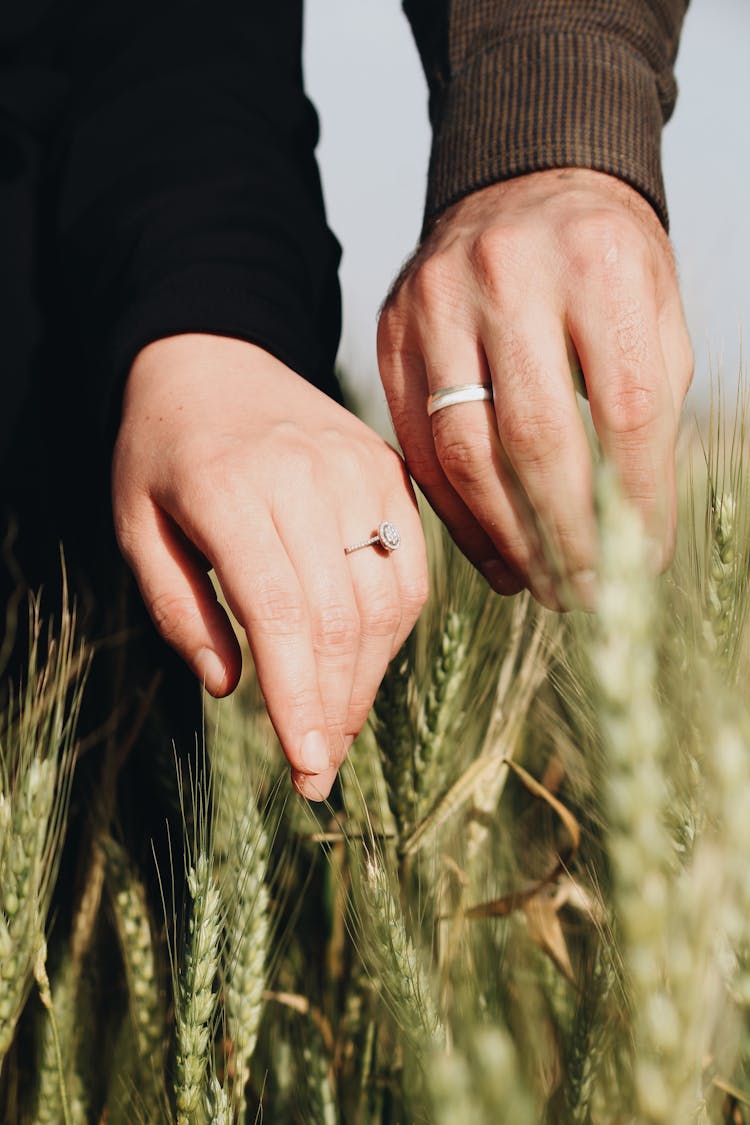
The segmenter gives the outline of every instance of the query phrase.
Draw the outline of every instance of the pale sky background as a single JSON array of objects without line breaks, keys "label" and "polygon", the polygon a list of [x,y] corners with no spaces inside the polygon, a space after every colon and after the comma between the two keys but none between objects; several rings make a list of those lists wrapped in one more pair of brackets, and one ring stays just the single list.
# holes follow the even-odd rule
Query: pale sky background
[{"label": "pale sky background", "polygon": [[[339,358],[373,411],[382,403],[375,354],[376,311],[395,273],[414,245],[420,227],[430,135],[426,111],[426,85],[400,0],[307,0],[305,58],[307,89],[322,119],[319,153],[330,223],[344,248],[341,275],[344,303],[344,328]],[[692,0],[686,20],[676,69],[680,90],[676,111],[664,134],[664,168],[674,241],[687,315],[696,354],[696,381],[690,398],[696,410],[707,397],[710,368],[720,368],[726,389],[735,385],[740,363],[740,333],[743,326],[750,345],[750,0]]]}]

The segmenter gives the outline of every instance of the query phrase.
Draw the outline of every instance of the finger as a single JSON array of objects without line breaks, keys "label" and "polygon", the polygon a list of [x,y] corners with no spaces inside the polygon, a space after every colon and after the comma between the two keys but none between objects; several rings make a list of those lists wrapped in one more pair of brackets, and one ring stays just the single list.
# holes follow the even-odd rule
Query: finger
[{"label": "finger", "polygon": [[[190,536],[207,557],[211,559],[230,608],[246,632],[267,709],[287,759],[294,770],[304,774],[321,774],[332,765],[332,750],[318,680],[312,628],[307,599],[292,564],[267,510],[245,510],[238,522],[236,511],[229,510],[214,497],[194,497],[201,522],[190,526]],[[234,525],[236,533],[228,540],[223,529]],[[182,510],[179,521],[189,523],[192,514]]]},{"label": "finger", "polygon": [[670,387],[672,392],[675,426],[679,426],[680,415],[694,376],[694,357],[692,345],[686,323],[679,291],[675,281],[669,288],[669,292],[659,311],[658,320],[662,354],[664,358]]},{"label": "finger", "polygon": [[[351,571],[353,585],[359,608],[361,626],[359,655],[356,663],[347,731],[352,737],[357,736],[367,719],[388,664],[408,635],[427,597],[427,568],[422,531],[415,508],[411,511],[394,497],[386,510],[393,515],[401,540],[397,550],[387,553],[378,547],[366,547],[351,553],[346,559]],[[362,536],[362,529],[350,524],[350,542]]]},{"label": "finger", "polygon": [[[534,514],[503,449],[492,404],[482,401],[456,404],[436,411],[431,418],[434,447],[442,469],[453,488],[493,543],[496,553],[545,604],[557,607],[557,598],[546,570]],[[446,332],[442,325],[434,323],[430,332],[423,334],[425,368],[430,394],[459,383],[490,383],[488,362],[480,340],[459,332]]]},{"label": "finger", "polygon": [[338,774],[338,767],[331,767],[319,774],[312,775],[300,773],[294,770],[291,771],[291,780],[298,793],[306,799],[314,801],[323,801],[328,797]]},{"label": "finger", "polygon": [[[360,641],[360,611],[344,549],[344,536],[333,514],[337,509],[313,496],[305,498],[304,519],[287,518],[283,511],[276,519],[276,526],[307,602],[312,635],[312,647],[317,670],[317,677],[331,748],[333,764],[339,765],[343,756],[341,749],[344,736],[349,733],[347,723]],[[310,528],[318,530],[312,535]]]},{"label": "finger", "polygon": [[393,640],[389,661],[396,655],[411,632],[429,596],[429,573],[425,540],[419,509],[406,470],[402,465],[403,485],[409,498],[408,502],[404,502],[404,492],[394,492],[389,510],[396,511],[401,537],[401,544],[397,554],[391,556],[396,574],[401,610],[401,622]]},{"label": "finger", "polygon": [[[671,399],[674,422],[675,444],[683,405],[692,381],[694,372],[694,358],[692,346],[685,321],[679,292],[675,284],[673,292],[659,314],[659,335]],[[666,521],[661,553],[656,564],[661,571],[671,563],[676,543],[677,527],[676,499],[673,518]],[[670,460],[670,466],[676,474],[673,456]],[[671,487],[676,495],[676,483]]]},{"label": "finger", "polygon": [[[524,582],[540,596],[552,596],[533,515],[510,468],[499,439],[493,406],[489,403],[462,403],[439,411],[432,416],[433,439],[440,463],[451,484],[491,539],[497,553],[504,563],[523,577]],[[430,385],[439,391],[441,385],[431,379]]]},{"label": "finger", "polygon": [[564,329],[556,310],[527,303],[522,311],[518,310],[512,325],[488,319],[482,329],[495,387],[495,410],[499,439],[536,518],[547,563],[561,601],[568,604],[594,605],[597,540],[593,495],[593,470],[589,446],[576,399]]},{"label": "finger", "polygon": [[677,427],[674,402],[659,335],[653,279],[636,262],[607,285],[588,285],[572,304],[569,329],[582,364],[589,392],[593,420],[604,451],[617,469],[625,494],[641,513],[645,529],[654,543],[654,565],[661,569],[670,557],[676,529],[676,495],[675,450]]},{"label": "finger", "polygon": [[378,358],[395,431],[401,445],[409,472],[417,483],[461,550],[498,593],[510,595],[524,588],[524,580],[500,558],[497,547],[456,491],[442,467],[436,453],[431,421],[427,414],[427,398],[429,391],[421,347],[410,337],[391,339],[386,311],[378,327]]},{"label": "finger", "polygon": [[159,633],[181,656],[212,695],[219,697],[230,693],[236,685],[241,671],[241,653],[234,631],[223,608],[217,601],[216,594],[203,564],[177,526],[151,501],[145,499],[136,521],[118,520],[118,539],[122,551],[136,578],[143,600]]}]

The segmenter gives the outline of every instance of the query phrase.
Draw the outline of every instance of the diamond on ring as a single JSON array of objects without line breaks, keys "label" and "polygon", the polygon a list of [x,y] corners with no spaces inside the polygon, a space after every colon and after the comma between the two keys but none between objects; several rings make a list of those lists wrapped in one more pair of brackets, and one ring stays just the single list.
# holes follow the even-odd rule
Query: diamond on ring
[{"label": "diamond on ring", "polygon": [[379,525],[376,533],[367,539],[344,548],[344,552],[348,555],[356,551],[369,546],[379,546],[388,553],[397,549],[401,543],[401,536],[395,525],[390,520],[384,520]]},{"label": "diamond on ring", "polygon": [[401,543],[401,537],[399,531],[392,522],[385,520],[378,526],[378,539],[381,546],[388,551],[392,551],[398,548]]}]

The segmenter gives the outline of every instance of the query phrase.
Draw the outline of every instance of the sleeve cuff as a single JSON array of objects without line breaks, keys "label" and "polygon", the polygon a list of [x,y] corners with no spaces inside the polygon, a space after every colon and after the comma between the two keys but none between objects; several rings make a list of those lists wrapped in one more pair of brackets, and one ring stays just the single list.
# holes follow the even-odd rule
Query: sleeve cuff
[{"label": "sleeve cuff", "polygon": [[645,58],[612,37],[548,32],[529,38],[508,40],[471,59],[436,95],[432,108],[435,131],[429,172],[425,218],[425,231],[441,211],[472,191],[522,174],[566,166],[585,167],[612,174],[635,188],[650,202],[666,229],[668,214],[661,170],[660,141],[663,122],[662,103],[654,73]]},{"label": "sleeve cuff", "polygon": [[[287,294],[274,294],[274,278],[269,276],[265,294],[262,278],[257,273],[223,263],[204,264],[183,268],[142,295],[123,311],[114,329],[107,367],[116,374],[120,392],[128,371],[139,351],[156,340],[187,333],[200,333],[237,338],[260,346],[337,401],[341,402],[341,390],[332,370],[339,319],[339,290],[332,284],[326,296],[331,307],[321,311],[321,320],[337,325],[330,341],[322,338],[319,323],[302,304],[296,308],[290,306]],[[113,402],[105,398],[103,423],[111,425],[112,415],[119,410],[119,392]]]},{"label": "sleeve cuff", "polygon": [[228,269],[224,263],[217,267],[203,266],[187,269],[166,281],[127,309],[116,326],[112,342],[111,369],[121,373],[127,371],[138,353],[148,344],[165,337],[194,332],[233,337],[259,345],[293,370],[334,397],[341,397],[332,375],[333,361],[331,350],[322,348],[316,326],[303,308],[290,309],[288,305],[262,293],[262,280],[254,273],[248,275],[241,269]]}]

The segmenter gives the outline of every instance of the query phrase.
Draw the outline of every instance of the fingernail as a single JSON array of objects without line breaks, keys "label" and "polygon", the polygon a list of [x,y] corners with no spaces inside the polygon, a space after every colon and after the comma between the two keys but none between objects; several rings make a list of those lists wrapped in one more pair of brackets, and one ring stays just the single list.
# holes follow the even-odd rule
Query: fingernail
[{"label": "fingernail", "polygon": [[571,575],[570,582],[573,594],[579,607],[586,610],[593,611],[596,605],[598,594],[598,582],[596,572],[592,570],[582,570]]},{"label": "fingernail", "polygon": [[337,770],[328,768],[325,772],[312,776],[292,770],[291,776],[294,787],[301,796],[312,801],[323,801],[328,797],[337,775]]},{"label": "fingernail", "polygon": [[215,691],[220,689],[224,683],[227,675],[226,667],[216,652],[207,647],[203,647],[198,652],[195,659],[195,666],[198,677],[209,691]]},{"label": "fingernail", "polygon": [[310,731],[304,737],[300,746],[299,758],[301,769],[308,774],[319,774],[330,767],[330,752],[327,738],[319,731]]},{"label": "fingernail", "polygon": [[531,589],[534,598],[547,608],[555,611],[559,611],[563,608],[552,580],[546,577],[538,575],[532,580]]},{"label": "fingernail", "polygon": [[521,579],[516,576],[501,562],[494,558],[478,564],[478,569],[490,586],[497,592],[501,594],[508,594],[516,592],[524,586]]}]

